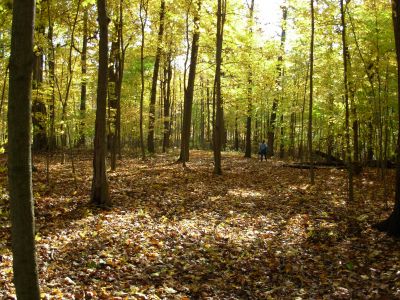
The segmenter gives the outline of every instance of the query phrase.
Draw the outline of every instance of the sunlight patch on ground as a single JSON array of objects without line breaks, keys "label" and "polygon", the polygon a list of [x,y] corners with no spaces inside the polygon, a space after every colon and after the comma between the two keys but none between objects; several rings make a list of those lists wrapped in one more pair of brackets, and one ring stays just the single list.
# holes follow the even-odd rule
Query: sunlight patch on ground
[{"label": "sunlight patch on ground", "polygon": [[259,198],[265,196],[265,193],[260,192],[258,191],[247,189],[230,189],[232,190],[228,190],[227,194],[239,197],[248,198]]}]

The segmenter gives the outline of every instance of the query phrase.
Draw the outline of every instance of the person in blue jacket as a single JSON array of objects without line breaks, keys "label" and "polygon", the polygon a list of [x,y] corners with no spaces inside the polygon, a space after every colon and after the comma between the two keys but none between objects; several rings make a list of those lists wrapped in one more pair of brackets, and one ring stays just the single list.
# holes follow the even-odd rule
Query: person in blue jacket
[{"label": "person in blue jacket", "polygon": [[266,161],[267,159],[267,154],[268,146],[265,144],[265,140],[263,140],[261,144],[260,142],[259,149],[259,153],[261,161],[263,160],[263,156],[264,157]]}]

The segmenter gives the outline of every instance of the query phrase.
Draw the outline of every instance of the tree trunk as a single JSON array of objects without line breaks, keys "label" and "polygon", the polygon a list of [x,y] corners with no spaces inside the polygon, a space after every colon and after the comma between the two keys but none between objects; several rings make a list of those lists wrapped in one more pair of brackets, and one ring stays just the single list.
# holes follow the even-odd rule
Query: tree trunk
[{"label": "tree trunk", "polygon": [[301,120],[300,139],[298,152],[298,156],[303,163],[304,159],[304,118],[306,103],[307,94],[307,90],[309,75],[309,62],[306,67],[307,67],[306,75],[305,79],[304,90],[303,101],[301,115]]},{"label": "tree trunk", "polygon": [[343,57],[344,71],[344,95],[346,116],[345,117],[345,126],[346,158],[346,162],[348,166],[348,198],[351,203],[354,197],[353,194],[353,169],[351,156],[350,139],[350,119],[349,96],[348,73],[348,63],[347,59],[348,57],[347,52],[348,50],[346,40],[346,26],[343,0],[340,0],[341,19],[342,31]]},{"label": "tree trunk", "polygon": [[[34,94],[32,106],[32,114],[33,136],[33,150],[46,150],[48,141],[47,142],[46,122],[47,114],[46,109],[46,105],[42,94],[40,90],[43,82],[43,69],[44,57],[43,50],[39,45],[34,52],[33,71],[33,86]],[[44,28],[41,24],[36,30],[38,35],[44,35]],[[43,17],[42,16],[42,9],[39,13],[39,18]]]},{"label": "tree trunk", "polygon": [[49,152],[52,152],[54,148],[55,150],[56,144],[55,121],[55,49],[53,39],[54,23],[51,18],[51,13],[50,6],[51,0],[47,0],[48,25],[48,33],[47,37],[50,46],[48,58],[49,80],[50,85],[51,89],[51,93],[49,107],[49,115],[50,121],[48,148]]},{"label": "tree trunk", "polygon": [[207,110],[207,142],[209,146],[211,143],[212,134],[211,131],[211,125],[210,127],[212,120],[211,120],[210,97],[210,91],[209,82],[207,79],[206,84],[206,92]]},{"label": "tree trunk", "polygon": [[8,110],[8,177],[11,214],[11,229],[13,260],[13,279],[16,290],[18,300],[39,300],[40,296],[35,250],[35,222],[33,206],[31,152],[30,144],[31,122],[31,100],[33,57],[33,41],[35,1],[29,0],[15,0],[13,4],[13,12],[10,65],[9,95]]},{"label": "tree trunk", "polygon": [[278,57],[278,61],[277,70],[278,76],[276,80],[275,87],[275,91],[276,95],[275,95],[272,106],[270,119],[269,128],[267,136],[268,140],[268,156],[274,156],[275,133],[276,119],[277,115],[278,103],[278,94],[280,90],[281,85],[281,81],[283,74],[283,57],[285,49],[286,33],[287,10],[287,6],[282,6],[282,28],[280,50],[281,53]]},{"label": "tree trunk", "polygon": [[171,105],[171,90],[172,68],[172,55],[170,52],[167,56],[167,65],[165,71],[165,81],[166,81],[165,85],[166,85],[165,89],[166,89],[164,97],[164,127],[163,148],[163,152],[166,152],[169,147],[170,147],[171,125],[171,119],[170,115]]},{"label": "tree trunk", "polygon": [[[140,5],[140,12],[139,16],[141,24],[141,60],[140,58],[141,64],[141,87],[140,102],[139,121],[140,139],[140,143],[142,158],[144,160],[146,156],[145,151],[144,141],[143,126],[143,117],[144,95],[145,86],[144,77],[144,58],[145,36],[145,29],[147,21],[148,0],[141,0]],[[142,15],[144,10],[144,16]]]},{"label": "tree trunk", "polygon": [[235,151],[239,151],[239,130],[238,125],[239,120],[238,115],[239,107],[238,109],[238,104],[236,104],[235,117],[235,123],[234,140],[234,147]]},{"label": "tree trunk", "polygon": [[281,121],[280,136],[280,147],[279,156],[282,160],[284,158],[285,154],[285,145],[284,141],[285,133],[285,129],[283,125],[284,121],[284,117],[282,113],[281,117]]},{"label": "tree trunk", "polygon": [[194,89],[195,80],[197,64],[198,51],[199,47],[200,29],[199,25],[200,17],[201,1],[197,1],[197,10],[194,17],[194,31],[192,41],[191,55],[191,59],[189,69],[188,80],[187,87],[184,92],[184,108],[182,129],[181,136],[181,150],[180,154],[179,161],[185,164],[189,159],[190,128],[191,124]]},{"label": "tree trunk", "polygon": [[213,139],[214,141],[213,145],[214,155],[214,173],[220,175],[222,174],[221,161],[221,151],[223,140],[224,129],[223,120],[223,103],[221,91],[221,75],[222,55],[223,39],[224,27],[226,15],[226,0],[218,0],[217,23],[216,46],[216,66],[214,86],[214,95],[216,110],[215,114],[214,135]]},{"label": "tree trunk", "polygon": [[157,93],[157,85],[159,69],[160,62],[162,49],[162,43],[164,31],[165,7],[165,0],[161,0],[160,13],[160,22],[158,36],[157,48],[154,67],[152,80],[152,84],[150,100],[149,113],[148,141],[148,150],[151,154],[155,152],[154,137],[155,115],[155,108]]},{"label": "tree trunk", "polygon": [[83,36],[82,41],[81,64],[81,75],[82,77],[81,82],[80,117],[81,119],[78,145],[84,146],[86,141],[85,133],[84,128],[85,130],[85,117],[86,111],[87,89],[87,55],[88,33],[88,11],[86,8],[84,12],[83,23]]},{"label": "tree trunk", "polygon": [[[253,45],[250,45],[250,48],[248,52],[249,58],[248,84],[247,93],[247,109],[246,132],[245,156],[246,157],[251,159],[252,145],[252,117],[252,108],[253,88],[252,69],[251,65],[252,59],[252,49],[251,51]],[[253,31],[253,22],[254,4],[254,0],[251,0],[249,11],[249,17],[248,21],[249,31],[250,36],[252,37]],[[252,40],[250,37],[250,41]]]},{"label": "tree trunk", "polygon": [[108,207],[111,203],[109,193],[105,160],[106,162],[106,111],[107,89],[108,52],[108,25],[109,21],[106,10],[106,0],[97,0],[99,31],[100,38],[99,43],[99,60],[98,75],[97,98],[97,105],[95,127],[94,154],[93,163],[93,175],[91,197],[91,202],[96,205],[102,207]]},{"label": "tree trunk", "polygon": [[[391,214],[388,219],[376,225],[379,230],[387,232],[390,235],[396,236],[400,236],[400,113],[398,113],[398,127],[397,142],[396,165],[396,171],[395,194],[395,202],[393,210]],[[392,0],[392,13],[394,28],[396,50],[397,64],[397,81],[398,85],[397,94],[398,110],[400,107],[400,0]]]},{"label": "tree trunk", "polygon": [[312,127],[313,95],[313,79],[314,57],[314,41],[315,23],[314,0],[311,0],[311,33],[310,56],[310,68],[309,79],[310,83],[309,108],[308,133],[308,154],[310,166],[310,180],[311,184],[315,184],[315,178],[313,164],[313,158],[312,131]]},{"label": "tree trunk", "polygon": [[109,58],[108,77],[108,117],[107,122],[108,126],[107,143],[108,149],[111,155],[111,170],[115,172],[116,166],[116,119],[117,103],[118,99],[117,94],[117,85],[119,69],[118,58],[117,58],[120,47],[118,42],[113,41],[111,44],[111,50]]},{"label": "tree trunk", "polygon": [[199,137],[200,147],[202,149],[204,148],[205,140],[205,108],[204,89],[203,80],[201,80],[201,94],[200,113],[200,133]]}]

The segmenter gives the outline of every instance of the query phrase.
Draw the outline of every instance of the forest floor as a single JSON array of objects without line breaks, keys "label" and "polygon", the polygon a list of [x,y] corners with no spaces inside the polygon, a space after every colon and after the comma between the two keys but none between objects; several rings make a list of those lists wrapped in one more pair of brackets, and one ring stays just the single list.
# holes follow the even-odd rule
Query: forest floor
[{"label": "forest floor", "polygon": [[[244,159],[241,154],[223,153],[223,176],[213,175],[212,153],[193,150],[187,170],[173,163],[176,157],[158,155],[145,161],[126,157],[119,164],[117,171],[109,173],[110,191],[113,207],[106,211],[88,205],[91,182],[91,159],[88,154],[77,158],[76,183],[69,164],[51,163],[49,187],[46,181],[45,157],[35,157],[35,164],[39,171],[33,173],[37,233],[36,237],[40,284],[44,299],[329,299],[400,299],[400,241],[372,229],[370,225],[385,218],[392,209],[394,174],[390,172],[385,180],[381,181],[378,169],[366,169],[355,180],[355,202],[347,204],[346,171],[329,168],[316,170],[316,185],[310,186],[307,170],[284,167],[282,162],[275,160],[260,163],[256,158]],[[3,167],[0,178],[3,193],[0,202],[0,299],[13,299],[12,266],[7,198],[5,194],[6,172]]]}]

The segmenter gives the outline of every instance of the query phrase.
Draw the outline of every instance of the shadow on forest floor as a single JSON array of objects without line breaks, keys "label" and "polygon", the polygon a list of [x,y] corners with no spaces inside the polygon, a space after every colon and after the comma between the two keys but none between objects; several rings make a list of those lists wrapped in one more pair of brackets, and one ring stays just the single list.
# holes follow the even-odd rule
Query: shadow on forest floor
[{"label": "shadow on forest floor", "polygon": [[[91,180],[91,159],[80,159],[76,176],[78,184],[76,189],[68,165],[52,164],[51,177],[53,187],[50,191],[43,180],[45,176],[44,163],[38,163],[39,171],[34,176],[38,232],[37,243],[42,290],[52,298],[80,299],[120,297],[130,299],[212,299],[327,298],[331,299],[374,298],[400,298],[399,241],[372,230],[370,225],[387,214],[382,184],[375,170],[367,169],[356,181],[356,202],[346,204],[346,174],[344,170],[328,169],[316,169],[316,186],[309,185],[307,170],[285,168],[279,161],[259,162],[255,159],[244,159],[240,155],[224,154],[223,176],[214,176],[211,153],[193,150],[187,170],[174,163],[174,157],[160,155],[145,161],[125,158],[116,171],[109,173],[110,191],[113,207],[107,212],[88,206]],[[0,254],[0,284],[5,286],[3,294],[12,292],[10,272],[11,258],[7,246]],[[386,182],[389,195],[394,191],[393,173]],[[7,230],[3,227],[0,232],[7,238]]]}]

